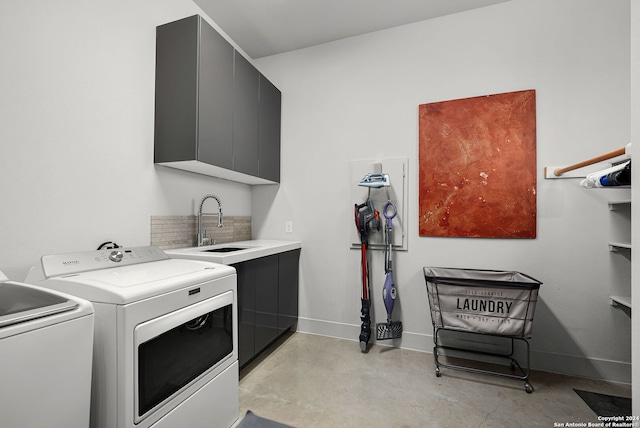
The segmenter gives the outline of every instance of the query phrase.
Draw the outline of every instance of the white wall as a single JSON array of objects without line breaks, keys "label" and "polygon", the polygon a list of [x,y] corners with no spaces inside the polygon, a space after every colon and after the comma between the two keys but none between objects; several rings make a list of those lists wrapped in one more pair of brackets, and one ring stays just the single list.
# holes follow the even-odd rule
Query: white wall
[{"label": "white wall", "polygon": [[201,12],[191,0],[101,1],[67,0],[60,2],[37,0],[5,0],[0,3],[0,155],[0,267],[11,279],[22,280],[30,266],[36,263],[41,255],[95,249],[101,242],[113,240],[127,246],[150,245],[150,215],[185,215],[193,213],[193,204],[208,192],[222,197],[226,215],[251,215],[250,186],[153,166],[155,48],[155,26]]},{"label": "white wall", "polygon": [[[630,139],[630,58],[629,0],[514,0],[498,5],[257,60],[258,67],[283,91],[282,180],[281,187],[252,189],[253,233],[260,238],[295,238],[303,240],[300,315],[300,330],[354,339],[358,339],[360,300],[359,253],[349,249],[349,236],[354,223],[351,190],[349,164],[350,160],[401,157],[409,157],[409,251],[397,254],[394,266],[400,301],[394,316],[404,323],[403,347],[430,350],[432,329],[422,267],[429,265],[502,269],[522,271],[544,282],[533,328],[532,366],[546,370],[630,382],[630,315],[610,305],[610,255],[607,247],[611,217],[606,200],[628,197],[629,190],[588,191],[579,187],[577,180],[543,180],[543,166],[571,164],[624,146]],[[527,89],[537,90],[538,236],[535,240],[502,240],[418,237],[417,219],[417,116],[418,104]],[[383,320],[384,309],[380,297],[383,275],[381,253],[373,256],[374,299],[378,322]],[[294,234],[284,234],[284,221],[293,220]]]}]

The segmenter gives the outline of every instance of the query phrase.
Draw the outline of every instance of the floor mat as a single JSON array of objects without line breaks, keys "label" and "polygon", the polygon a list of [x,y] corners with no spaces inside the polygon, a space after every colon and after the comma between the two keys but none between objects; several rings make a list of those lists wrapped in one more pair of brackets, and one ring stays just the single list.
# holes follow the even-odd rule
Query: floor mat
[{"label": "floor mat", "polygon": [[249,410],[247,410],[246,414],[240,423],[235,428],[293,428],[293,427],[258,416]]},{"label": "floor mat", "polygon": [[631,416],[632,408],[630,398],[621,397],[574,389],[574,390],[591,409],[599,416]]}]

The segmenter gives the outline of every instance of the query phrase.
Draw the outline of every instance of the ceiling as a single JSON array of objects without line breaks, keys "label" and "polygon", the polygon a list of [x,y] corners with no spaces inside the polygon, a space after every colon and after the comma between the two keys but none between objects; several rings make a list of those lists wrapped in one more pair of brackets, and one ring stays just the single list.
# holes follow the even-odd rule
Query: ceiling
[{"label": "ceiling", "polygon": [[504,2],[510,0],[193,0],[237,45],[253,59],[299,49],[371,32],[469,10]]}]

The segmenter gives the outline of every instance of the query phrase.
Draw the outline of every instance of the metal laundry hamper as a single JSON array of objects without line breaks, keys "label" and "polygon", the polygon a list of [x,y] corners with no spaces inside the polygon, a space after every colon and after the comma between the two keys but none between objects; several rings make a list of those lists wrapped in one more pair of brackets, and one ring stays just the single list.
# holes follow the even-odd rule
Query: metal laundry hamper
[{"label": "metal laundry hamper", "polygon": [[[530,349],[528,340],[531,336],[533,318],[541,282],[527,275],[518,272],[489,270],[432,267],[423,267],[434,331],[434,356],[436,377],[441,375],[440,367],[521,380],[525,381],[525,392],[530,393],[534,390],[529,382],[530,362]],[[510,338],[510,351],[506,353],[494,353],[443,345],[439,340],[439,333],[445,330],[499,337]],[[442,363],[439,359],[441,352],[447,350],[507,359],[513,372],[518,369],[519,373],[508,374],[467,366]],[[526,363],[524,369],[514,357],[514,340],[524,343],[526,351]]]}]

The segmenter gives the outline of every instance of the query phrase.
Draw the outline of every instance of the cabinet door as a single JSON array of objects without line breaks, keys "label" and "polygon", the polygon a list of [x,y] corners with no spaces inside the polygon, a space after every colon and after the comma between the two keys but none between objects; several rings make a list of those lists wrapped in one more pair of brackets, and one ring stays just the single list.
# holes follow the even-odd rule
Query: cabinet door
[{"label": "cabinet door", "polygon": [[259,169],[259,177],[278,182],[280,181],[280,148],[281,126],[281,92],[270,81],[260,74],[259,103],[259,145],[258,149]]},{"label": "cabinet door", "polygon": [[198,15],[156,27],[156,88],[154,163],[196,160],[228,169],[232,167],[232,132],[233,74],[234,47]]},{"label": "cabinet door", "polygon": [[244,366],[256,353],[255,346],[255,320],[256,316],[255,312],[256,304],[256,271],[254,265],[250,262],[244,262],[232,266],[236,269],[237,275],[238,305],[238,357],[240,367]]},{"label": "cabinet door", "polygon": [[198,125],[198,160],[213,165],[228,169],[232,169],[233,157],[232,142],[233,96],[233,83],[234,49],[223,37],[204,21],[200,18],[201,23],[199,68]]},{"label": "cabinet door", "polygon": [[256,353],[261,351],[277,338],[278,334],[278,283],[279,281],[278,254],[253,260],[255,264],[256,280],[256,316],[255,339]]},{"label": "cabinet door", "polygon": [[280,334],[288,329],[295,331],[297,327],[298,311],[299,262],[300,250],[294,250],[279,254],[279,290],[278,313],[278,333]]},{"label": "cabinet door", "polygon": [[191,160],[196,160],[196,141],[197,123],[196,123],[198,76],[197,62],[199,45],[198,17],[194,16],[156,27],[156,62],[155,97],[154,163]]},{"label": "cabinet door", "polygon": [[236,52],[235,56],[233,90],[234,94],[233,109],[233,170],[258,177],[258,98],[259,72],[242,55]]}]

